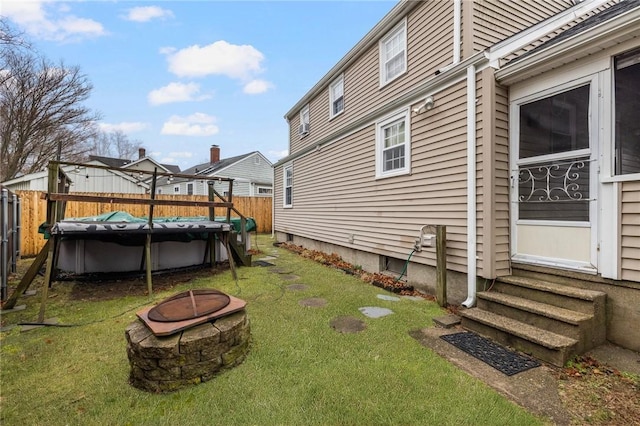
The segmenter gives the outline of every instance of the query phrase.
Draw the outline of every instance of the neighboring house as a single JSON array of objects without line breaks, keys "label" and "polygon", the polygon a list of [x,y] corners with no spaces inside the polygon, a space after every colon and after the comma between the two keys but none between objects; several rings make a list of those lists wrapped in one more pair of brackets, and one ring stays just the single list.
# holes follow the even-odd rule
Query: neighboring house
[{"label": "neighboring house", "polygon": [[[156,168],[161,173],[180,173],[179,167],[172,165],[162,165],[150,157],[146,157],[144,148],[140,148],[138,160],[129,160],[98,156],[92,156],[84,163],[87,167],[64,165],[62,169],[71,181],[69,192],[108,193],[149,193],[151,186],[149,173],[141,174],[137,171],[153,172]],[[4,182],[5,186],[13,191],[24,190],[48,191],[48,171],[45,171],[29,174]],[[92,166],[103,166],[131,170],[130,172],[91,167]]]},{"label": "neighboring house", "polygon": [[212,178],[216,177],[233,179],[232,195],[243,196],[260,196],[271,197],[273,190],[273,174],[272,163],[258,151],[225,159],[220,159],[220,149],[218,145],[213,145],[210,149],[210,161],[205,163],[196,165],[181,172],[180,174],[201,176],[201,179],[191,179],[179,177],[159,179],[155,192],[161,194],[208,195],[208,183],[213,182],[214,189],[223,196],[227,194],[230,186],[226,181],[219,182]]},{"label": "neighboring house", "polygon": [[[497,1],[401,1],[285,115],[290,127],[290,155],[275,164],[274,227],[278,239],[337,254],[369,271],[405,274],[408,283],[434,294],[436,250],[416,244],[425,225],[447,225],[447,300],[470,308],[476,305],[478,293],[511,275],[544,275],[545,281],[563,281],[558,291],[594,299],[606,293],[606,309],[594,308],[607,332],[594,332],[593,345],[607,340],[640,351],[640,329],[628,325],[640,323],[640,100],[640,1]],[[589,344],[572,343],[574,352],[588,349]],[[522,341],[512,336],[509,343],[519,345]],[[520,321],[533,322],[520,312]]]}]

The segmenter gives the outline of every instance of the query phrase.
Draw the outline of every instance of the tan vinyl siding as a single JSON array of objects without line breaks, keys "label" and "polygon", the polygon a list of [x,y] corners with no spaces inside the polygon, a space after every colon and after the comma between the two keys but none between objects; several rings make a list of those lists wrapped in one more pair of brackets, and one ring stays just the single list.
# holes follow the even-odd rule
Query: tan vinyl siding
[{"label": "tan vinyl siding", "polygon": [[294,154],[300,150],[316,143],[320,140],[334,134],[361,117],[374,111],[401,94],[409,91],[423,80],[433,76],[436,71],[450,64],[452,60],[453,9],[451,3],[435,0],[422,2],[412,10],[407,19],[407,72],[381,89],[379,83],[379,45],[375,43],[344,71],[344,113],[329,121],[329,99],[328,86],[310,101],[310,134],[302,139],[298,136],[299,117],[295,115],[290,117],[290,154]]},{"label": "tan vinyl siding", "polygon": [[[403,259],[410,253],[421,226],[429,224],[447,224],[448,268],[457,271],[466,273],[466,84],[460,83],[445,92],[436,94],[438,101],[436,107],[427,114],[411,115],[412,165],[411,175],[375,180],[375,123],[370,125],[347,138],[337,141],[294,161],[293,209],[282,209],[282,167],[277,167],[275,187],[276,230],[333,244]],[[413,255],[412,261],[435,266],[435,253],[431,248]],[[353,244],[348,243],[350,234],[355,238]]]},{"label": "tan vinyl siding", "polygon": [[[572,6],[572,2],[568,0],[540,0],[536,1],[498,0],[475,0],[473,6],[472,16],[473,24],[473,29],[464,33],[464,37],[472,36],[472,44],[474,52],[481,51],[523,30]],[[465,40],[465,45],[469,44],[469,40]]]},{"label": "tan vinyl siding", "polygon": [[509,160],[509,128],[508,113],[509,109],[508,90],[501,86],[495,86],[495,122],[494,147],[494,205],[495,249],[495,269],[497,276],[509,275],[510,271],[510,225],[509,221],[510,213],[509,188],[510,183]]},{"label": "tan vinyl siding", "polygon": [[622,183],[621,201],[622,205],[621,214],[621,277],[623,280],[636,281],[640,281],[640,181]]}]

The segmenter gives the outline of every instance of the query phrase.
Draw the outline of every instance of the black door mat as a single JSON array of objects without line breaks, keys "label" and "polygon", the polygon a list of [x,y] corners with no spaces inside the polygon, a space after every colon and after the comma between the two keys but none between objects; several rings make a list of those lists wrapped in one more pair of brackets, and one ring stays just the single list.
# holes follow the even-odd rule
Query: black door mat
[{"label": "black door mat", "polygon": [[474,333],[468,332],[461,332],[459,333],[442,335],[441,338],[467,353],[484,362],[508,376],[511,376],[529,369],[540,366],[540,362],[507,349],[489,340]]},{"label": "black door mat", "polygon": [[254,261],[253,264],[255,266],[259,266],[266,267],[273,266],[275,265],[266,261],[258,260],[256,261]]}]

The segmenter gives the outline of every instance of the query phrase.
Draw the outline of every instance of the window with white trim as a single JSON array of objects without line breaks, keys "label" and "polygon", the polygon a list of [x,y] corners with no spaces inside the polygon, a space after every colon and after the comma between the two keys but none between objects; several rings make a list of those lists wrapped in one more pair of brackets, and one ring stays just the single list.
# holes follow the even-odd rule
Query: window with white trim
[{"label": "window with white trim", "polygon": [[614,73],[615,87],[615,175],[624,175],[640,173],[640,120],[638,120],[638,111],[640,111],[640,48],[617,56],[614,60],[615,69]]},{"label": "window with white trim", "polygon": [[292,207],[292,201],[293,179],[293,165],[288,165],[283,170],[283,207]]},{"label": "window with white trim", "polygon": [[409,121],[409,114],[407,109],[378,123],[376,129],[376,178],[408,174],[410,171],[410,158],[411,160]]},{"label": "window with white trim", "polygon": [[300,122],[298,134],[302,137],[306,136],[309,133],[310,129],[310,118],[309,107],[307,104],[300,112]]},{"label": "window with white trim", "polygon": [[269,187],[257,187],[257,191],[258,195],[270,195],[273,193],[273,189]]},{"label": "window with white trim", "polygon": [[179,194],[180,192],[180,187],[179,185],[175,185],[173,189],[174,194]]},{"label": "window with white trim", "polygon": [[406,72],[407,68],[407,47],[406,18],[392,30],[380,41],[379,46],[380,70],[380,87],[384,86]]},{"label": "window with white trim", "polygon": [[193,183],[187,183],[187,195],[193,195],[194,190],[193,192],[194,187]]},{"label": "window with white trim", "polygon": [[329,88],[330,106],[330,119],[340,114],[344,111],[344,79],[342,75],[332,82]]}]

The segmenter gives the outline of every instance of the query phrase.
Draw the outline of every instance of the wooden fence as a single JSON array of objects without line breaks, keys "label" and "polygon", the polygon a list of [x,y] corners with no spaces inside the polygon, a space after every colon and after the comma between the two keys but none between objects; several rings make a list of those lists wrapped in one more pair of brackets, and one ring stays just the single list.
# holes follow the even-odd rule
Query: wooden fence
[{"label": "wooden fence", "polygon": [[[39,226],[46,221],[46,207],[45,192],[37,191],[16,191],[15,193],[20,197],[22,209],[21,224],[22,228],[21,237],[21,255],[27,257],[36,255],[44,245],[45,241],[42,234],[38,233]],[[72,201],[67,203],[65,214],[65,218],[94,216],[113,211],[124,211],[136,217],[143,217],[149,214],[148,206],[142,205],[111,203],[99,203],[77,202]],[[255,219],[258,233],[271,233],[272,217],[272,197],[242,197],[238,196],[233,198],[234,207],[245,216]],[[208,207],[160,206],[154,206],[154,217],[193,216],[208,216]],[[155,199],[198,201],[208,201],[208,196],[166,195],[157,195]],[[140,198],[140,194],[107,194],[103,193],[97,194],[82,193],[82,195],[94,195],[125,198]],[[217,208],[215,212],[216,216],[226,216],[226,208]]]}]

